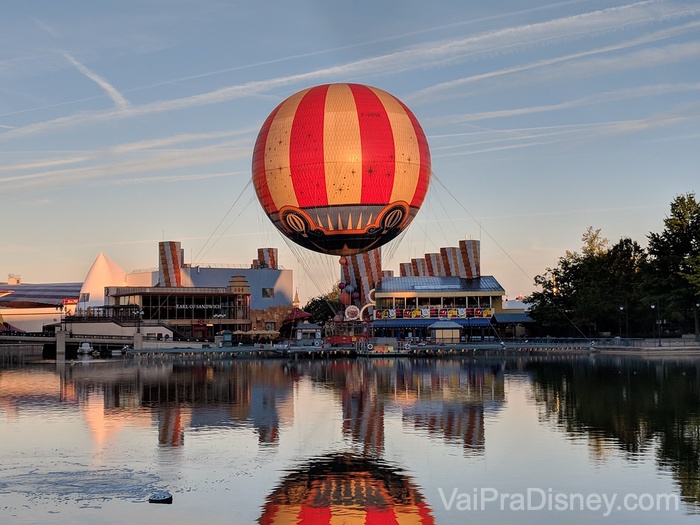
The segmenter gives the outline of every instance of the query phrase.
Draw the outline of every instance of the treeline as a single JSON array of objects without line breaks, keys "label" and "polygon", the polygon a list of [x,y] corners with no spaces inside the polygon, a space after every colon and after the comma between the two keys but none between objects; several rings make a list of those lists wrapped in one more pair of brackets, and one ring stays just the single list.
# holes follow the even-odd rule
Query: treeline
[{"label": "treeline", "polygon": [[601,235],[601,230],[589,227],[582,237],[583,245],[580,252],[568,252],[558,260],[558,265],[535,277],[534,282],[540,289],[524,299],[530,306],[530,316],[539,323],[544,335],[580,337],[617,336],[628,337],[677,337],[682,334],[693,333],[698,337],[698,313],[700,302],[700,204],[692,192],[675,197],[661,232],[647,234],[647,248],[642,248],[638,242],[629,238],[622,238],[613,244]]}]

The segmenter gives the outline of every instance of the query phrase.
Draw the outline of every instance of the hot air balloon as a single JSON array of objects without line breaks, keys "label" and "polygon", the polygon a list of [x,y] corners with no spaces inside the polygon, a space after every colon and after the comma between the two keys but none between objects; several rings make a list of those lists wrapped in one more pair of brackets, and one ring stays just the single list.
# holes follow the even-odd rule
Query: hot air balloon
[{"label": "hot air balloon", "polygon": [[380,246],[394,238],[408,226],[419,210],[428,189],[431,173],[429,146],[421,126],[411,111],[396,97],[380,89],[358,84],[328,84],[302,90],[286,99],[274,109],[263,124],[254,147],[252,168],[254,188],[264,211],[279,230],[296,244],[317,252],[341,256],[357,254]]},{"label": "hot air balloon", "polygon": [[432,511],[411,479],[405,476],[395,467],[380,460],[346,454],[339,454],[313,459],[307,465],[291,472],[273,492],[267,497],[263,512],[258,521],[259,525],[281,525],[351,523],[370,524],[389,523],[399,525],[435,525]]}]

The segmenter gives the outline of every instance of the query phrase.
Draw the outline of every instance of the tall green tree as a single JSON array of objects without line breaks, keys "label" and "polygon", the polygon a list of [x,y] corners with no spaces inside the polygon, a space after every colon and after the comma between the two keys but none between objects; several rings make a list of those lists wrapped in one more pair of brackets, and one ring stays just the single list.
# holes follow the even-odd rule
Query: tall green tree
[{"label": "tall green tree", "polygon": [[700,205],[693,192],[676,196],[671,204],[669,215],[665,218],[663,231],[649,234],[647,278],[650,294],[650,300],[657,304],[663,318],[687,330],[694,324],[691,320],[695,314],[695,305],[700,297],[700,262]]},{"label": "tall green tree", "polygon": [[[628,238],[623,238],[610,248],[608,240],[600,235],[600,231],[589,227],[582,237],[583,244],[581,252],[567,252],[565,256],[560,258],[556,268],[547,268],[545,273],[536,277],[535,282],[541,289],[525,299],[531,305],[530,315],[555,335],[582,336],[596,336],[602,333],[625,335],[637,330],[635,323],[638,308],[641,277],[640,269],[645,262],[645,252],[637,243]],[[630,327],[629,319],[633,320]]]}]

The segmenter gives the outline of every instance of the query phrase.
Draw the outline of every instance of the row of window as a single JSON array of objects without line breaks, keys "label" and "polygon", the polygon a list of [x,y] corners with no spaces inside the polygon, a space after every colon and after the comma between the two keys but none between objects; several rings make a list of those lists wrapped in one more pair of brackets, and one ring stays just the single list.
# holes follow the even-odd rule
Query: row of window
[{"label": "row of window", "polygon": [[224,318],[229,319],[248,319],[250,310],[249,305],[249,295],[199,295],[149,294],[141,296],[123,296],[118,299],[120,304],[141,304],[140,308],[143,312],[143,319],[156,320],[191,320]]},{"label": "row of window", "polygon": [[432,297],[395,297],[377,298],[376,305],[377,309],[406,309],[431,307],[446,308],[480,308],[484,309],[493,307],[492,296],[473,296],[447,297],[436,296]]}]

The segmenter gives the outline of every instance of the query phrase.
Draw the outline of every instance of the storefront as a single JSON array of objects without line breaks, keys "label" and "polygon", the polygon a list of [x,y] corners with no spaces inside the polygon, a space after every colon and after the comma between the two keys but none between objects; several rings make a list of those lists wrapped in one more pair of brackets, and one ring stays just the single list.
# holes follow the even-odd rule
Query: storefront
[{"label": "storefront", "polygon": [[110,307],[131,309],[137,312],[145,330],[150,325],[164,324],[176,331],[180,336],[198,339],[210,339],[223,330],[238,331],[247,331],[251,330],[250,307],[250,289],[245,278],[240,276],[233,276],[227,287],[117,287],[108,289]]},{"label": "storefront", "polygon": [[[491,324],[491,317],[502,309],[502,297],[505,292],[499,283],[490,275],[472,279],[453,277],[424,276],[426,277],[386,277],[381,280],[375,291],[375,306],[372,327],[374,337],[394,337],[404,340],[432,342],[433,336],[430,326],[441,320],[448,320],[460,327],[459,340],[463,342],[490,339],[495,337]],[[457,336],[453,334],[449,337],[453,339]]]}]

